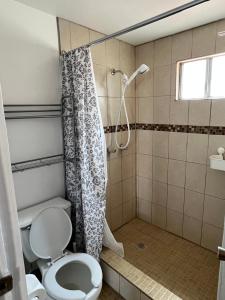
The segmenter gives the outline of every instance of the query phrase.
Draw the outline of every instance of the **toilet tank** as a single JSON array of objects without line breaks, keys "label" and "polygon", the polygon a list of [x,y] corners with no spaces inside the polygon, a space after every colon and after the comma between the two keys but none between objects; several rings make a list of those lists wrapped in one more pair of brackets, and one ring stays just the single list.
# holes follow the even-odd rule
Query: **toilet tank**
[{"label": "toilet tank", "polygon": [[28,262],[33,262],[37,260],[39,258],[32,252],[29,241],[29,237],[30,227],[34,218],[42,211],[45,209],[53,207],[64,209],[68,214],[70,217],[71,209],[71,203],[68,201],[60,197],[56,197],[45,201],[36,205],[26,208],[22,210],[18,211],[19,224],[21,232],[21,237],[24,255]]}]

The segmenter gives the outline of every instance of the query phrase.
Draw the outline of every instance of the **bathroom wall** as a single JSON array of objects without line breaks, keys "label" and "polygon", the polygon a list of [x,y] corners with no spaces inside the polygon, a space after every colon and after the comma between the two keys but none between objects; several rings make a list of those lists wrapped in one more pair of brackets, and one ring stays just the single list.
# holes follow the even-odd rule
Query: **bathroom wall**
[{"label": "bathroom wall", "polygon": [[[114,134],[117,116],[117,112],[120,104],[120,74],[112,76],[110,72],[111,68],[121,69],[129,75],[135,70],[135,48],[128,44],[114,39],[95,46],[91,47],[99,103],[104,127],[106,134],[105,134],[107,145],[112,151],[115,149]],[[107,208],[107,218],[113,230],[132,219],[136,215],[135,166],[135,130],[132,130],[131,137],[131,143],[128,149],[122,152],[120,151],[108,155],[108,181]],[[82,26],[73,23],[63,19],[59,19],[59,34],[61,50],[65,51],[76,48],[98,38],[104,36],[97,32]],[[130,123],[135,124],[135,84],[133,83],[127,91],[127,104]],[[126,140],[127,131],[122,131],[118,133],[121,144]],[[124,115],[122,115],[120,124],[124,124],[125,120]]]},{"label": "bathroom wall", "polygon": [[[60,103],[59,56],[56,18],[40,11],[11,0],[1,0],[0,7],[0,39],[1,43],[0,50],[0,82],[2,87],[4,104],[51,104]],[[61,119],[57,119],[7,120],[7,126],[10,149],[11,161],[15,162],[53,155],[62,153],[62,140]],[[34,204],[58,195],[64,196],[64,173],[63,164],[60,164],[51,166],[30,170],[13,174],[18,208],[20,209]]]},{"label": "bathroom wall", "polygon": [[208,156],[215,153],[219,146],[225,147],[225,99],[216,101],[175,101],[175,95],[176,61],[222,52],[225,52],[225,37],[218,37],[216,32],[225,30],[225,20],[213,23],[145,44],[136,47],[136,66],[146,62],[150,67],[152,71],[136,81],[137,153],[137,180],[138,216],[144,220],[214,251],[221,242],[225,211],[225,172],[210,169],[208,163]]}]

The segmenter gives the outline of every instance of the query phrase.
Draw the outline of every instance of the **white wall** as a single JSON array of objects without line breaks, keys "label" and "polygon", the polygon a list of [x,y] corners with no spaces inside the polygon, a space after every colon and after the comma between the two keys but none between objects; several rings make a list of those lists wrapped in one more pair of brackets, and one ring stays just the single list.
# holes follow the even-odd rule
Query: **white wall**
[{"label": "white wall", "polygon": [[[40,11],[29,7],[12,0],[0,0],[0,80],[2,87],[4,104],[51,104],[60,103],[60,97],[59,56],[56,18]],[[7,120],[7,126],[11,158],[12,162],[16,162],[40,157],[53,155],[62,153],[62,132],[60,119],[33,119],[31,120]],[[59,164],[14,174],[14,180],[18,207],[19,209],[58,195],[64,196],[64,175],[63,164]]]},{"label": "white wall", "polygon": [[58,83],[59,79],[58,72],[58,45],[56,21],[55,17],[24,5],[12,0],[0,0],[0,79],[2,86],[4,103],[10,104],[21,103],[56,103],[59,98],[57,90],[59,86]]}]

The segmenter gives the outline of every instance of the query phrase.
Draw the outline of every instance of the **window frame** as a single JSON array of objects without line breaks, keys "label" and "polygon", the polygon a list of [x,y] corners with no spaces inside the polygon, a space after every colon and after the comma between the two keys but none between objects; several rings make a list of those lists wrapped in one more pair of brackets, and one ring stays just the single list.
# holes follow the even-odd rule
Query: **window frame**
[{"label": "window frame", "polygon": [[[221,56],[225,56],[225,52],[222,53],[209,55],[180,61],[177,62],[176,71],[176,100],[179,101],[195,101],[200,100],[198,101],[209,100],[218,100],[225,99],[225,94],[224,97],[214,97],[210,95],[211,89],[212,68],[212,64],[213,58]],[[182,64],[190,62],[198,61],[201,60],[206,60],[205,86],[203,98],[183,98],[181,97],[182,91]]]}]

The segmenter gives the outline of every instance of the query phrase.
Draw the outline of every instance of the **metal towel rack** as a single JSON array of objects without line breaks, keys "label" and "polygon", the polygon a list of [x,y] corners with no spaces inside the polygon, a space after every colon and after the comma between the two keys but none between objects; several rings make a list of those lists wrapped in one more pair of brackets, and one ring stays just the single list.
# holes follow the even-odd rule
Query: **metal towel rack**
[{"label": "metal towel rack", "polygon": [[8,105],[4,105],[5,118],[6,120],[13,119],[29,119],[48,118],[57,118],[62,117],[62,111],[61,104],[10,104]]},{"label": "metal towel rack", "polygon": [[[6,120],[11,119],[27,119],[48,118],[62,118],[62,108],[61,104],[6,104],[4,106],[5,118]],[[11,164],[12,170],[13,173],[20,172],[27,170],[60,163],[64,162],[64,154],[56,154],[58,155],[47,156],[29,160],[17,162]]]},{"label": "metal towel rack", "polygon": [[64,162],[64,155],[62,154],[57,154],[59,155],[55,155],[43,157],[38,158],[14,163],[11,164],[12,170],[13,173],[20,172],[27,170],[41,167],[45,166],[49,166],[55,164],[61,163]]}]

